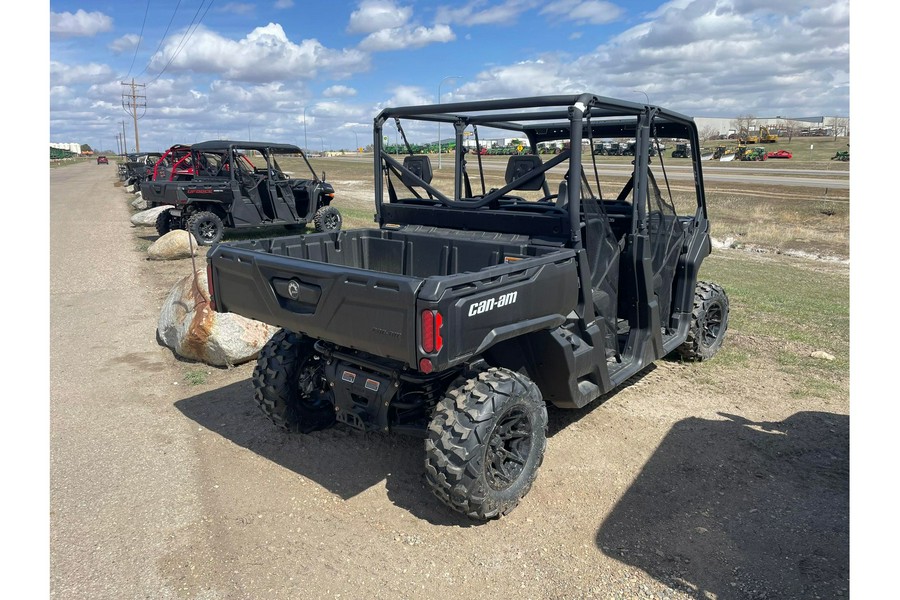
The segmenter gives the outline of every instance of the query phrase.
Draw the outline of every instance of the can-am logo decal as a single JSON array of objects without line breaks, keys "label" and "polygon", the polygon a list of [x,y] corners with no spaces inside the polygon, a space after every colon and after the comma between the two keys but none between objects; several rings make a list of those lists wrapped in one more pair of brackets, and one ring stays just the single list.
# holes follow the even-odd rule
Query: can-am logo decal
[{"label": "can-am logo decal", "polygon": [[469,308],[468,315],[470,317],[490,311],[496,308],[499,308],[510,305],[516,302],[518,292],[515,291],[496,297],[473,303]]}]

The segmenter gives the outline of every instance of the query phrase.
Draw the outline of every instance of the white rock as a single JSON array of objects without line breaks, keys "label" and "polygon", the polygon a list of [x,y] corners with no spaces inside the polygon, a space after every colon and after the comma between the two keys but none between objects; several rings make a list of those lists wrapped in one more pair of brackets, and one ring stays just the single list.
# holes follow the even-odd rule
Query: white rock
[{"label": "white rock", "polygon": [[160,342],[182,357],[217,366],[227,366],[239,364],[256,358],[259,352],[277,330],[275,327],[230,313],[219,313],[210,309],[206,273],[205,269],[199,269],[196,273],[196,279],[189,274],[173,287],[162,308],[158,323],[157,335]]},{"label": "white rock", "polygon": [[145,210],[149,208],[146,201],[142,197],[138,196],[131,203],[132,207],[138,210]]},{"label": "white rock", "polygon": [[195,238],[192,239],[192,234],[184,230],[179,229],[170,231],[155,241],[148,249],[148,258],[152,260],[173,260],[192,257],[198,254],[199,245]]},{"label": "white rock", "polygon": [[813,358],[822,359],[826,360],[831,361],[835,360],[835,356],[828,353],[824,351],[818,350],[811,353],[810,356]]},{"label": "white rock", "polygon": [[130,220],[133,226],[142,227],[155,227],[157,218],[160,213],[171,208],[171,205],[162,205],[139,212],[133,215]]}]

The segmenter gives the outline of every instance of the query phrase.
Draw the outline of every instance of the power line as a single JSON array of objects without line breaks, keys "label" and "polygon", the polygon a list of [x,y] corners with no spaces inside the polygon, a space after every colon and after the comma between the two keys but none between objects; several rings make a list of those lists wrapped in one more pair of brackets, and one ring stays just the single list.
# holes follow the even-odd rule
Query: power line
[{"label": "power line", "polygon": [[172,16],[160,41],[157,48],[150,56],[146,65],[142,71],[138,75],[138,77],[145,72],[146,72],[150,65],[150,61],[155,54],[159,51],[167,36],[169,30],[172,24],[180,6],[181,0],[178,0]]},{"label": "power line", "polygon": [[148,83],[151,84],[155,82],[166,70],[171,64],[190,39],[215,1],[216,0],[211,0],[203,14],[196,23],[194,26],[194,21],[196,20],[205,0],[201,0],[201,3],[191,22],[173,54],[167,63],[159,73]]},{"label": "power line", "polygon": [[143,33],[146,22],[147,15],[149,11],[150,0],[148,0],[146,5],[144,17],[142,23],[141,30],[138,42],[136,46],[134,55],[128,72],[125,77],[127,78],[130,74],[135,62],[138,51],[143,37]]}]

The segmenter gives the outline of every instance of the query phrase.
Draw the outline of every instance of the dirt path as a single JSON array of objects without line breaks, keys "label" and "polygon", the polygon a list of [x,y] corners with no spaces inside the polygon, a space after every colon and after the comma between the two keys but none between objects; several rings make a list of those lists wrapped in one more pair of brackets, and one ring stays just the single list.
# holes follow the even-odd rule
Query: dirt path
[{"label": "dirt path", "polygon": [[[459,596],[509,598],[829,598],[848,594],[848,401],[797,397],[791,381],[763,370],[742,372],[739,380],[710,380],[708,372],[664,360],[603,404],[575,412],[551,411],[551,438],[537,482],[522,504],[507,518],[477,526],[448,512],[424,487],[422,441],[337,428],[307,436],[281,434],[251,402],[250,364],[225,371],[180,361],[155,342],[155,326],[162,300],[177,279],[191,272],[190,261],[150,263],[141,251],[156,234],[131,228],[123,190],[114,186],[114,166],[79,165],[51,172],[51,591],[59,598],[410,598]],[[206,383],[189,386],[185,374],[206,372]],[[734,333],[736,342],[751,346],[757,342]]]}]

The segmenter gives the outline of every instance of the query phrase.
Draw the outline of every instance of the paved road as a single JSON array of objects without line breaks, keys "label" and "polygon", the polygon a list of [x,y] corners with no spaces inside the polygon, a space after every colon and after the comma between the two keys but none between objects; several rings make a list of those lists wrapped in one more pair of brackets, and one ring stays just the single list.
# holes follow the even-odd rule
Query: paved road
[{"label": "paved road", "polygon": [[[755,185],[763,185],[841,189],[849,189],[849,169],[810,169],[786,167],[764,167],[756,163],[744,167],[728,166],[728,163],[707,162],[703,162],[703,175],[706,182],[714,182]],[[692,168],[684,161],[670,159],[664,166],[671,181],[693,180]],[[598,159],[598,169],[601,177],[628,176],[632,170],[631,165],[619,163],[608,163]],[[496,171],[504,170],[507,164],[506,157],[485,159],[482,164],[485,170]],[[342,157],[336,160],[371,163],[371,154],[359,157],[353,156]],[[472,173],[477,169],[476,160],[471,158],[467,167]],[[660,165],[654,160],[654,172],[661,173]],[[447,159],[447,168],[452,168],[452,159]],[[437,161],[432,158],[433,167],[437,168]],[[551,172],[561,172],[562,167],[558,167]],[[585,165],[589,164],[589,158],[585,158]]]}]

